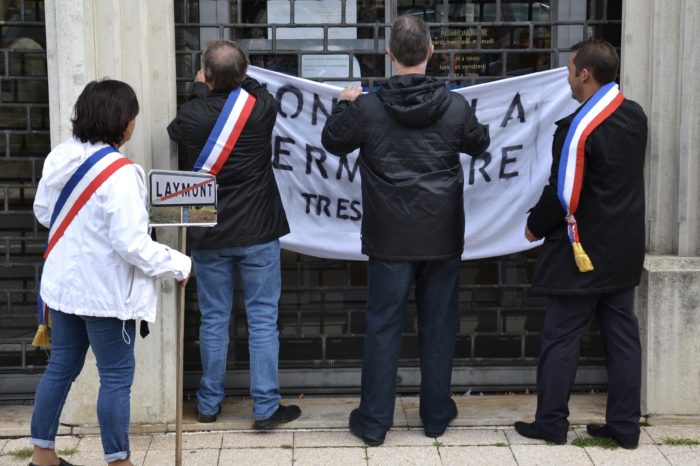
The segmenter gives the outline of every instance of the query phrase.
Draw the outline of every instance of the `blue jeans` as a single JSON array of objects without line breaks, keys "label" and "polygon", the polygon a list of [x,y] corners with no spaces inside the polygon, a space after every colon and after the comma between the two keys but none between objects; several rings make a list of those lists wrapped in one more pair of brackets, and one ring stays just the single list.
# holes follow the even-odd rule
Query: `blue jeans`
[{"label": "blue jeans", "polygon": [[421,377],[420,402],[420,415],[426,432],[443,431],[455,414],[450,391],[455,341],[459,323],[458,303],[460,258],[442,261],[408,262],[395,262],[378,260],[370,257],[368,265],[368,296],[366,310],[366,332],[364,340],[360,409],[353,428],[372,438],[382,438],[393,423],[397,373],[402,335],[405,325],[406,308],[411,288],[411,280],[415,276],[415,296],[417,308]]},{"label": "blue jeans", "polygon": [[52,343],[50,360],[36,391],[34,408],[31,423],[31,443],[42,448],[54,449],[60,416],[71,385],[81,371],[88,347],[93,348],[100,379],[100,385],[97,403],[97,413],[106,463],[129,458],[130,452],[128,433],[130,420],[130,392],[133,381],[135,368],[134,350],[135,322],[101,317],[83,317],[52,310],[50,314],[52,325],[51,333]]},{"label": "blue jeans", "polygon": [[198,300],[201,316],[199,335],[203,375],[197,393],[199,414],[215,414],[224,398],[224,387],[229,339],[229,325],[233,303],[233,295],[236,265],[239,267],[247,316],[248,340],[250,358],[251,394],[254,402],[253,415],[256,420],[264,419],[272,415],[278,408],[280,399],[278,375],[279,337],[277,322],[281,286],[280,247],[278,239],[270,242],[256,245],[209,250],[193,250],[192,255],[197,280]]}]

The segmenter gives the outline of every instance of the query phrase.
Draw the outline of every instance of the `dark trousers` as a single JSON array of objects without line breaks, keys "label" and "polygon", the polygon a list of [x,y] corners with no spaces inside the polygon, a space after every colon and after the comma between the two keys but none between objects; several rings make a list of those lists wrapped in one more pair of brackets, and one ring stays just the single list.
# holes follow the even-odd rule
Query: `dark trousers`
[{"label": "dark trousers", "polygon": [[455,415],[450,389],[456,333],[459,325],[458,302],[460,258],[446,261],[408,262],[389,262],[370,258],[368,266],[368,292],[362,375],[362,391],[359,415],[354,419],[353,428],[373,438],[382,438],[393,423],[398,363],[412,278],[415,278],[415,294],[417,309],[421,373],[420,414],[425,431],[441,431]]},{"label": "dark trousers", "polygon": [[640,433],[641,352],[638,323],[633,308],[633,288],[625,291],[601,295],[571,296],[550,295],[544,325],[537,377],[537,389],[538,403],[535,421],[538,427],[553,437],[565,439],[569,424],[567,418],[569,414],[568,403],[577,370],[582,335],[595,315],[598,320],[603,338],[607,362],[608,382],[608,398],[606,412],[606,423],[621,440],[637,441]]}]

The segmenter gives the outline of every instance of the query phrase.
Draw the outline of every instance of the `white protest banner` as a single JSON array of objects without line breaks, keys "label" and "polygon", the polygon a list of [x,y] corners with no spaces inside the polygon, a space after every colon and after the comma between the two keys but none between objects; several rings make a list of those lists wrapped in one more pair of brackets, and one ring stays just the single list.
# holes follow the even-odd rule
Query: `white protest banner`
[{"label": "white protest banner", "polygon": [[[480,122],[490,126],[491,142],[488,152],[479,160],[463,154],[465,212],[466,224],[463,260],[491,257],[527,250],[534,246],[524,238],[524,230],[528,211],[536,202],[548,178],[551,165],[551,145],[556,121],[575,110],[578,104],[572,99],[565,67],[456,90],[474,106]],[[361,253],[360,228],[362,215],[361,180],[357,162],[358,150],[341,158],[326,152],[321,143],[322,128],[340,92],[339,88],[257,68],[251,67],[248,74],[265,85],[280,105],[272,141],[274,171],[292,233],[281,238],[282,248],[318,257],[352,260],[367,260]]]}]

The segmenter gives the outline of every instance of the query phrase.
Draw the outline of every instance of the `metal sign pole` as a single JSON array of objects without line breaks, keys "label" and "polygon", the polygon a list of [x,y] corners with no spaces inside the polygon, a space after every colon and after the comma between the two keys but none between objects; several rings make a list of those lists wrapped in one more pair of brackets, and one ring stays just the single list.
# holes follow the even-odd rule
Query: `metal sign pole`
[{"label": "metal sign pole", "polygon": [[[183,401],[183,370],[184,366],[183,361],[185,298],[185,285],[178,285],[178,306],[177,329],[177,371],[176,394],[176,466],[182,466],[182,425],[183,411],[182,407]],[[179,234],[178,243],[179,251],[184,254],[186,250],[186,226],[178,226]]]},{"label": "metal sign pole", "polygon": [[[151,170],[148,174],[150,206],[149,214],[151,227],[178,227],[178,250],[185,255],[186,249],[186,234],[188,226],[199,227],[212,227],[216,225],[217,184],[215,176],[206,173],[165,170]],[[175,460],[176,466],[182,466],[182,444],[184,345],[185,295],[185,284],[178,284],[176,328],[177,328],[176,353],[176,443]],[[190,207],[196,207],[195,215],[190,215]]]}]

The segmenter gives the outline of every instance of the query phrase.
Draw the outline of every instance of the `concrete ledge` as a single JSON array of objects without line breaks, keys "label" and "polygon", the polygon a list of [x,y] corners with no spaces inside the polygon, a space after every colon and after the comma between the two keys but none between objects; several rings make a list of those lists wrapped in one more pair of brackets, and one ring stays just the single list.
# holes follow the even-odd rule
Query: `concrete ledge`
[{"label": "concrete ledge", "polygon": [[641,282],[637,294],[637,307],[643,356],[642,361],[642,413],[653,417],[670,418],[700,415],[700,337],[700,257],[680,257],[647,255]]}]

